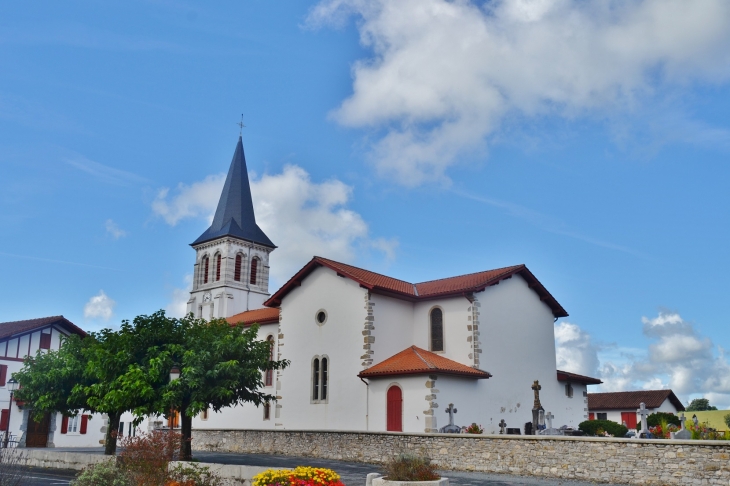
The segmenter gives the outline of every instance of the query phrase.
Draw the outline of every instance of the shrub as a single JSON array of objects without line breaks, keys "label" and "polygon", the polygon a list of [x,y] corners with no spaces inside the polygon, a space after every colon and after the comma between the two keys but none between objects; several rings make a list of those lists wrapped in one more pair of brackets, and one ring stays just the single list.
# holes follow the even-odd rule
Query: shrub
[{"label": "shrub", "polygon": [[475,434],[483,434],[483,427],[480,425],[475,424],[477,423],[472,423],[471,425],[466,428],[466,433]]},{"label": "shrub", "polygon": [[113,460],[111,460],[91,465],[81,471],[77,476],[75,480],[71,482],[71,486],[133,486],[133,483],[126,472],[118,467]]},{"label": "shrub", "polygon": [[254,476],[252,482],[253,486],[325,486],[345,486],[340,482],[340,477],[337,473],[330,469],[299,466],[293,470],[279,469],[269,469],[259,474]]},{"label": "shrub", "polygon": [[154,430],[153,432],[123,439],[120,444],[123,449],[119,456],[120,467],[126,471],[136,486],[157,486],[165,484],[168,474],[168,468],[169,462],[176,459],[181,445],[181,434],[171,431]]},{"label": "shrub", "polygon": [[217,474],[210,472],[210,468],[203,466],[197,466],[185,464],[176,464],[169,472],[166,486],[219,486],[223,484],[222,480]]},{"label": "shrub", "polygon": [[[675,425],[679,427],[681,422],[679,417],[671,413],[661,412],[656,412],[647,416],[647,426],[650,428],[662,425],[663,429],[667,429],[666,425]],[[641,424],[639,421],[636,426],[637,431],[641,429]]]},{"label": "shrub", "polygon": [[724,421],[725,423],[728,427],[730,430],[730,413],[729,413],[724,416]]},{"label": "shrub", "polygon": [[[627,427],[609,420],[590,420],[579,423],[579,429],[587,434],[585,435],[593,436],[606,435],[602,432],[608,433],[610,436],[617,437],[624,437],[628,431]],[[601,433],[599,435],[599,429]]]},{"label": "shrub", "polygon": [[436,466],[432,464],[429,458],[410,455],[402,454],[387,462],[384,466],[385,475],[388,480],[397,481],[427,481],[440,479],[440,475],[436,472]]}]

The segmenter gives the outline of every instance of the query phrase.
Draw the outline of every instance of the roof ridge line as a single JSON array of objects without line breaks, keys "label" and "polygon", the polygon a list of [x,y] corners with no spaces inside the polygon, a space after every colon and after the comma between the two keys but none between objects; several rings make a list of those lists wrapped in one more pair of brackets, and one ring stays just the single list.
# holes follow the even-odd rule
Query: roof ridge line
[{"label": "roof ridge line", "polygon": [[429,369],[436,369],[437,367],[428,361],[418,352],[418,348],[414,345],[410,348],[412,348],[414,352],[426,365]]},{"label": "roof ridge line", "polygon": [[466,274],[457,275],[430,280],[421,282],[417,282],[417,283],[413,285],[420,285],[435,282],[457,278],[463,277],[467,277],[487,272],[494,272],[502,270],[513,269],[519,267],[524,267],[526,264],[519,264],[515,265],[493,269],[483,270],[477,272],[473,272]]},{"label": "roof ridge line", "polygon": [[360,267],[346,263],[315,255],[314,258],[316,258],[339,264],[340,265],[345,265],[353,268],[359,270],[381,276],[387,278],[399,281],[409,285],[417,285],[407,281],[394,277],[390,276],[370,270]]}]

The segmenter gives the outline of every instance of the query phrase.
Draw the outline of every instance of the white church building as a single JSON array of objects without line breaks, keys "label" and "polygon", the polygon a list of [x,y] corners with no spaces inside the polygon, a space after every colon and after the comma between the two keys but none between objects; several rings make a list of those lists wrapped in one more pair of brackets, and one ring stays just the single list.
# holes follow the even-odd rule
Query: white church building
[{"label": "white church building", "polygon": [[504,420],[509,428],[521,428],[532,420],[533,382],[539,379],[542,407],[554,415],[554,426],[576,426],[588,418],[587,386],[601,380],[556,370],[553,322],[568,313],[524,264],[418,283],[397,279],[316,255],[276,293],[269,295],[269,255],[276,247],[256,224],[242,142],[239,138],[214,219],[210,227],[192,245],[196,252],[193,286],[187,310],[202,318],[222,317],[234,324],[260,324],[259,338],[272,342],[272,358],[291,360],[290,368],[264,375],[265,390],[278,399],[260,408],[248,404],[198,416],[193,421],[193,429],[316,429],[422,432],[433,433],[449,423],[446,410],[451,403],[458,411],[453,419],[457,425],[481,424],[486,433],[499,433],[499,422]]}]

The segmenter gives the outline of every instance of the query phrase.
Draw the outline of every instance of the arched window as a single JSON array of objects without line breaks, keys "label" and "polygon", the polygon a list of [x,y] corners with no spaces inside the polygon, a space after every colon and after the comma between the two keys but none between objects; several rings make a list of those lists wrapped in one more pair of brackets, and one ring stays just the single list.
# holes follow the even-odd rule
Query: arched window
[{"label": "arched window", "polygon": [[435,308],[431,311],[430,318],[430,337],[431,351],[444,351],[443,326],[443,316],[441,308]]},{"label": "arched window", "polygon": [[312,382],[313,386],[312,393],[312,400],[318,403],[319,399],[320,369],[320,363],[319,358],[314,358],[312,365]]},{"label": "arched window", "polygon": [[328,384],[328,357],[322,357],[321,360],[321,400],[327,400]]},{"label": "arched window", "polygon": [[218,281],[220,280],[221,268],[221,255],[219,254],[217,255],[216,256],[216,279],[214,280]]},{"label": "arched window", "polygon": [[264,415],[263,420],[270,420],[270,403],[268,402],[264,404]]},{"label": "arched window", "polygon": [[203,274],[202,279],[202,283],[207,285],[208,281],[209,269],[209,259],[207,255],[203,258],[202,267]]},{"label": "arched window", "polygon": [[251,262],[250,278],[249,282],[253,285],[256,285],[257,281],[258,259],[259,260],[258,258],[253,258]]},{"label": "arched window", "polygon": [[[265,386],[273,386],[273,369],[269,369],[265,371]],[[271,335],[267,337],[267,341],[270,347],[270,354],[269,358],[272,362],[274,358],[274,339]]]},{"label": "arched window", "polygon": [[234,271],[234,280],[237,281],[241,281],[242,254],[237,254],[239,255],[236,255]]}]

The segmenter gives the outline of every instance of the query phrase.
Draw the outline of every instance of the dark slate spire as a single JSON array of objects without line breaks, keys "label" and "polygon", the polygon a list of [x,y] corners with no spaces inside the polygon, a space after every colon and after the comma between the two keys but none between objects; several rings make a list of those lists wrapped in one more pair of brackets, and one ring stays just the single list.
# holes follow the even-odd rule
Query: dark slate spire
[{"label": "dark slate spire", "polygon": [[235,151],[212,224],[192,245],[198,244],[225,236],[231,236],[246,240],[272,248],[277,248],[256,224],[244,152],[240,136]]}]

